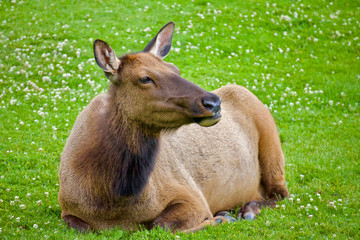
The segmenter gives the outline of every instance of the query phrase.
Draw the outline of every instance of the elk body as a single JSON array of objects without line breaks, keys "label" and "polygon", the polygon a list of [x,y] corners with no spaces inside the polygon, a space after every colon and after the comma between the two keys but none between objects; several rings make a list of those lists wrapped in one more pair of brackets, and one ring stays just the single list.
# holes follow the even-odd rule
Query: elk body
[{"label": "elk body", "polygon": [[210,225],[231,220],[232,219],[217,212],[241,206],[240,217],[253,218],[263,206],[274,206],[277,200],[288,196],[284,175],[284,159],[275,123],[271,115],[264,105],[250,92],[242,87],[234,85],[223,87],[211,93],[182,78],[178,69],[173,65],[162,60],[170,51],[174,25],[171,21],[162,28],[142,52],[125,55],[118,59],[109,44],[97,39],[94,44],[94,52],[97,63],[111,82],[109,93],[97,96],[91,102],[78,116],[61,157],[59,176],[60,180],[59,200],[64,221],[71,227],[81,231],[96,230],[118,226],[124,229],[135,229],[140,225],[150,228],[158,225],[166,228],[188,232],[198,230]]}]

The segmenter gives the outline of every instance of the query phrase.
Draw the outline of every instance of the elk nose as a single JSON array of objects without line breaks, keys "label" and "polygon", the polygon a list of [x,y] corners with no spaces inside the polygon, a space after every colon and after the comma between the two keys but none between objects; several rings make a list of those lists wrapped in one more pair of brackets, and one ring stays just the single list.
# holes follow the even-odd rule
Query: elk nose
[{"label": "elk nose", "polygon": [[209,98],[204,98],[202,99],[202,103],[205,109],[214,113],[215,114],[216,114],[220,111],[221,107],[220,108],[221,103],[221,99],[217,96],[214,94]]}]

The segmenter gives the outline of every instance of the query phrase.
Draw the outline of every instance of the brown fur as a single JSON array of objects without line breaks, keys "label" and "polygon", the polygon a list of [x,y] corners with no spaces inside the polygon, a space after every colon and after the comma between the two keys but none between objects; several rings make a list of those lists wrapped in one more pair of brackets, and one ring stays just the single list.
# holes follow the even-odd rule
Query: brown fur
[{"label": "brown fur", "polygon": [[[275,123],[269,111],[251,92],[240,86],[230,85],[209,93],[180,77],[178,68],[160,59],[167,55],[168,42],[156,45],[157,36],[165,31],[164,37],[172,37],[171,29],[172,25],[166,25],[146,48],[146,52],[126,55],[118,60],[112,58],[113,54],[112,49],[102,41],[95,42],[95,55],[98,63],[112,83],[109,93],[97,96],[91,102],[79,115],[62,154],[59,173],[60,181],[59,200],[64,221],[70,226],[81,231],[96,230],[118,226],[127,229],[136,229],[139,224],[149,228],[159,225],[173,230],[194,231],[215,223],[221,217],[213,217],[215,213],[236,207],[252,201],[258,201],[247,205],[243,212],[259,213],[261,207],[274,205],[275,198],[288,196],[284,174],[284,159]],[[212,118],[218,114],[207,102],[213,103],[219,100],[217,96],[221,98],[222,117],[220,123],[206,128],[193,123],[194,119],[202,125],[204,119],[212,124],[218,122]],[[149,77],[153,82],[143,83],[144,76]],[[154,46],[162,48],[153,50]]]}]

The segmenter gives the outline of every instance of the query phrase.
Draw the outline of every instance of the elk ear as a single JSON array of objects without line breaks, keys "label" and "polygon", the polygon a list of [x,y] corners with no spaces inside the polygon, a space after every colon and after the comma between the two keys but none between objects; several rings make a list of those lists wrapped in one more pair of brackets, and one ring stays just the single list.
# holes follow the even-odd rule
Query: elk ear
[{"label": "elk ear", "polygon": [[106,77],[110,79],[109,80],[113,81],[116,79],[117,75],[118,68],[120,67],[120,60],[116,57],[115,53],[111,47],[105,42],[101,40],[97,39],[96,39],[93,46],[94,50],[94,56],[97,63],[100,68],[102,68],[105,73]]},{"label": "elk ear", "polygon": [[143,52],[149,52],[160,58],[165,58],[168,54],[171,48],[172,38],[174,30],[175,25],[174,22],[168,22],[158,33],[147,45],[144,49]]}]

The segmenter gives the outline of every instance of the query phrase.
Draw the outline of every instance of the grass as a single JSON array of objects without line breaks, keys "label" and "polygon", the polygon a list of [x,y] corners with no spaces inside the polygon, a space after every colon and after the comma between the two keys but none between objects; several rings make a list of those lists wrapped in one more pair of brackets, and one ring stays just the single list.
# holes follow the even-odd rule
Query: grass
[{"label": "grass", "polygon": [[[176,3],[164,0],[127,2],[105,1],[14,1],[0,1],[0,212],[0,239],[117,239],[121,238],[148,239],[359,239],[360,191],[359,167],[360,131],[359,101],[360,95],[360,1],[332,1],[308,0],[294,1],[218,1],[211,3],[199,0]],[[172,234],[161,229],[145,230],[132,233],[116,229],[95,234],[81,235],[67,229],[60,217],[61,210],[57,202],[59,158],[76,117],[94,96],[107,90],[108,82],[93,60],[92,41],[97,38],[107,41],[118,54],[140,51],[157,31],[168,21],[174,21],[176,25],[172,51],[166,60],[176,64],[184,77],[210,91],[231,82],[246,86],[270,109],[277,123],[286,160],[286,176],[291,198],[281,202],[276,210],[267,209],[254,221],[244,221],[212,227],[194,234]]]}]

